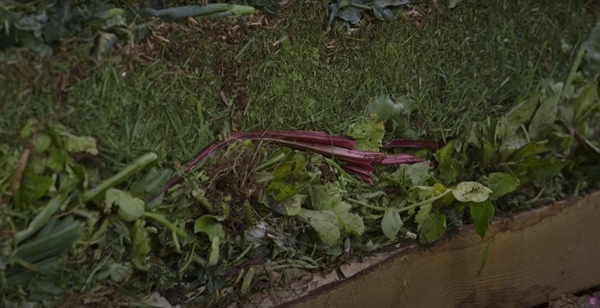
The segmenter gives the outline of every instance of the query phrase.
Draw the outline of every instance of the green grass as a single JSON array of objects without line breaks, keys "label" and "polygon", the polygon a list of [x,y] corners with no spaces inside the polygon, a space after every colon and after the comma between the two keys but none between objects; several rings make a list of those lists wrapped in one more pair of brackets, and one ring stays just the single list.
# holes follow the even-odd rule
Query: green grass
[{"label": "green grass", "polygon": [[[240,30],[224,41],[217,34],[235,25],[225,22],[208,21],[188,32],[171,31],[164,36],[170,41],[159,46],[154,61],[132,61],[117,57],[98,64],[86,60],[83,51],[71,51],[52,59],[33,61],[25,55],[10,63],[3,63],[0,78],[4,88],[0,93],[0,131],[4,140],[10,140],[30,117],[51,121],[59,120],[79,134],[97,136],[101,143],[101,154],[107,163],[106,170],[117,168],[149,149],[163,149],[171,160],[184,162],[213,140],[224,119],[239,116],[239,129],[270,128],[312,129],[343,133],[350,122],[359,117],[371,98],[380,94],[407,95],[418,103],[418,113],[414,124],[424,136],[439,138],[458,133],[468,121],[503,111],[538,79],[552,76],[559,77],[566,72],[571,50],[562,51],[561,43],[573,45],[585,39],[594,19],[586,11],[585,1],[510,1],[505,11],[501,1],[464,1],[454,11],[424,15],[417,26],[414,21],[402,20],[392,23],[368,22],[352,37],[335,28],[327,34],[323,32],[324,7],[321,2],[307,1],[293,5],[282,16],[270,19],[274,29],[254,28],[247,35]],[[66,93],[58,93],[57,86],[67,72]],[[220,97],[221,90],[234,102],[232,108],[227,107]],[[288,42],[273,46],[274,42],[287,36]]]}]

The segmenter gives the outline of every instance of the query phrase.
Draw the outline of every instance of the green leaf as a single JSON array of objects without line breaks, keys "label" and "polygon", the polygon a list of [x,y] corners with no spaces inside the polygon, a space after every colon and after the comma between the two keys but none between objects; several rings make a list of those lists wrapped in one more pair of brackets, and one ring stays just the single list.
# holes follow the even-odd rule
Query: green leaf
[{"label": "green leaf", "polygon": [[314,185],[307,188],[308,195],[310,199],[310,202],[312,209],[317,211],[322,210],[330,210],[342,201],[339,184],[336,182],[331,182],[324,185]]},{"label": "green leaf", "polygon": [[384,122],[378,122],[371,120],[370,121],[354,123],[348,129],[347,136],[348,136],[356,140],[356,150],[373,151],[379,151],[382,144],[383,139],[385,132]]},{"label": "green leaf", "polygon": [[110,279],[115,282],[118,283],[123,282],[127,276],[131,274],[132,271],[131,264],[129,263],[122,264],[118,263],[114,263],[109,266]]},{"label": "green leaf", "polygon": [[143,226],[143,220],[136,220],[130,231],[132,238],[132,244],[133,248],[132,253],[132,262],[137,269],[145,271],[149,269],[150,265],[146,261],[148,255],[151,250],[151,240],[147,230]]},{"label": "green leaf", "polygon": [[489,142],[489,141],[485,140],[482,143],[483,147],[482,151],[482,155],[480,165],[483,168],[487,168],[493,160],[494,156],[498,149],[494,146]]},{"label": "green leaf", "polygon": [[38,200],[45,195],[53,184],[54,180],[50,177],[36,175],[30,172],[25,172],[24,176],[22,177],[18,193],[19,194],[18,199],[20,204],[29,204]]},{"label": "green leaf", "polygon": [[65,132],[61,132],[64,142],[65,149],[69,152],[74,153],[85,152],[89,153],[93,155],[97,155],[98,153],[96,142],[95,138],[89,137],[81,137],[75,136]]},{"label": "green leaf", "polygon": [[532,119],[529,126],[529,132],[528,132],[530,140],[535,141],[543,139],[547,137],[551,127],[554,123],[557,116],[558,104],[560,97],[560,93],[554,93],[551,89],[547,89],[546,93],[548,93],[549,97],[543,97],[540,102],[540,106],[535,114]]},{"label": "green leaf", "polygon": [[430,218],[433,205],[430,201],[420,206],[418,211],[414,218],[416,223],[418,224],[418,230],[420,230],[424,223]]},{"label": "green leaf", "polygon": [[514,107],[505,115],[501,119],[499,123],[499,128],[497,132],[498,138],[502,140],[510,133],[514,133],[520,126],[526,124],[531,118],[534,114],[537,108],[539,101],[542,96],[540,92],[533,92],[525,99],[520,103]]},{"label": "green leaf", "polygon": [[489,199],[482,202],[470,202],[470,210],[471,216],[474,222],[476,231],[479,236],[483,239],[491,224],[491,221],[494,215],[494,207]]},{"label": "green leaf", "polygon": [[118,215],[120,219],[127,222],[131,222],[137,220],[144,214],[145,210],[145,203],[141,199],[134,197],[130,194],[126,192],[117,189],[111,188],[106,191],[106,201],[108,208],[114,205],[118,206]]},{"label": "green leaf", "polygon": [[441,213],[435,213],[430,215],[428,219],[423,223],[421,230],[421,234],[419,240],[423,244],[429,244],[440,238],[446,230],[446,218],[445,214]]},{"label": "green leaf", "polygon": [[[148,201],[159,193],[167,182],[169,182],[173,177],[175,173],[171,170],[160,170],[160,171],[155,168],[151,168],[141,179],[133,184],[129,190],[131,194],[147,202]],[[148,203],[146,210],[150,210],[158,205],[157,203],[153,208]]]},{"label": "green leaf", "polygon": [[201,232],[206,234],[210,240],[216,237],[223,239],[225,238],[225,232],[222,226],[214,216],[210,215],[204,215],[196,220],[194,224],[194,233],[198,233]]},{"label": "green leaf", "polygon": [[298,217],[310,226],[324,243],[332,247],[337,245],[341,235],[340,236],[339,220],[336,214],[330,211],[316,211],[304,209],[295,217]]},{"label": "green leaf", "polygon": [[572,161],[563,159],[559,159],[552,157],[545,157],[541,158],[535,157],[528,157],[514,167],[510,167],[519,178],[522,184],[533,182],[545,181],[553,178],[559,174],[561,170],[570,165],[572,165]]},{"label": "green leaf", "polygon": [[464,202],[482,202],[488,200],[489,196],[493,191],[481,184],[476,182],[466,181],[458,184],[456,188],[452,190],[453,194],[457,201]]},{"label": "green leaf", "polygon": [[384,234],[389,240],[395,240],[397,234],[403,225],[401,218],[397,209],[391,208],[387,208],[385,211],[384,216],[381,222],[381,227]]},{"label": "green leaf", "polygon": [[364,234],[365,230],[363,219],[358,215],[354,213],[344,212],[336,213],[343,226],[342,230],[344,233],[356,236],[360,236]]},{"label": "green leaf", "polygon": [[300,192],[304,189],[304,185],[298,185],[291,183],[284,182],[283,180],[278,180],[280,181],[276,181],[270,182],[267,186],[267,194],[277,201],[282,201],[292,197]]},{"label": "green leaf", "polygon": [[293,196],[280,202],[270,203],[270,206],[273,211],[279,214],[289,216],[294,216],[300,213],[302,204],[306,198],[306,195],[298,194]]},{"label": "green leaf", "polygon": [[455,182],[463,168],[462,163],[454,157],[457,148],[457,144],[455,140],[451,140],[443,147],[436,152],[434,156],[439,163],[438,168],[438,177],[445,185],[449,185]]},{"label": "green leaf", "polygon": [[423,162],[417,163],[409,165],[401,165],[406,167],[406,177],[409,179],[412,186],[423,185],[432,177],[430,163],[428,160]]},{"label": "green leaf", "polygon": [[573,106],[574,112],[573,124],[576,125],[586,120],[591,112],[600,107],[600,100],[596,84],[590,84],[587,88],[583,89],[580,95],[573,99],[570,106]]},{"label": "green leaf", "polygon": [[490,197],[495,198],[505,195],[514,191],[520,186],[520,182],[514,177],[510,174],[506,173],[491,173],[488,177],[488,185],[492,192]]},{"label": "green leaf", "polygon": [[331,211],[337,214],[348,212],[352,209],[352,205],[346,202],[341,201],[341,202],[330,208]]},{"label": "green leaf", "polygon": [[517,161],[521,159],[545,153],[549,151],[549,149],[546,145],[548,141],[542,141],[538,142],[529,143],[520,148],[512,154],[510,156],[508,159],[510,161]]},{"label": "green leaf", "polygon": [[34,148],[34,152],[38,154],[42,153],[48,149],[52,143],[52,139],[49,135],[45,134],[38,134],[37,136],[36,134],[34,141],[33,140]]},{"label": "green leaf", "polygon": [[52,218],[48,221],[38,221],[37,223],[44,223],[44,228],[40,230],[34,239],[26,242],[18,247],[16,252],[16,256],[32,263],[49,259],[60,256],[70,248],[81,235],[81,223],[75,220],[71,214],[62,219]]}]

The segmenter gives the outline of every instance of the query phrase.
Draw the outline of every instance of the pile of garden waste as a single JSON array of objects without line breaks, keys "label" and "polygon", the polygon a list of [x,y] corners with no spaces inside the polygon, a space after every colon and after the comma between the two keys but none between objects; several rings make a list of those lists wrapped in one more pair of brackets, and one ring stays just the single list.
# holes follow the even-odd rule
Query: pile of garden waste
[{"label": "pile of garden waste", "polygon": [[93,163],[99,151],[95,138],[73,135],[67,127],[31,120],[21,131],[22,148],[0,145],[0,170],[11,170],[0,174],[1,197],[0,208],[0,282],[3,306],[9,307],[30,302],[52,307],[77,294],[85,297],[86,303],[110,306],[141,304],[144,297],[156,291],[174,305],[189,307],[221,307],[246,300],[253,292],[285,284],[309,272],[330,271],[354,256],[361,256],[390,245],[417,241],[424,245],[432,244],[449,230],[471,222],[483,240],[495,215],[551,203],[555,200],[576,197],[600,186],[600,100],[598,94],[598,76],[600,25],[576,54],[570,74],[560,81],[546,81],[522,96],[506,114],[470,123],[470,129],[457,136],[435,141],[413,140],[409,124],[415,106],[408,97],[377,97],[367,106],[364,119],[349,126],[346,136],[332,136],[324,132],[267,130],[233,134],[206,148],[184,168],[169,168],[159,153],[147,152],[111,178],[99,178]]}]

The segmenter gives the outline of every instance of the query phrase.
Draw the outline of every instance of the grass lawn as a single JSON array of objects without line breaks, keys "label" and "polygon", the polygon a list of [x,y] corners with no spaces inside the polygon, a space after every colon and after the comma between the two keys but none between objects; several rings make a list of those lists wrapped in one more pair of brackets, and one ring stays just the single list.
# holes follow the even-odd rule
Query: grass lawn
[{"label": "grass lawn", "polygon": [[[86,58],[86,51],[68,50],[51,59],[35,60],[25,54],[3,63],[0,77],[2,81],[0,131],[7,141],[32,117],[48,121],[59,120],[79,134],[97,136],[101,143],[101,156],[104,162],[112,162],[103,170],[111,172],[149,149],[163,149],[172,161],[185,161],[214,139],[215,134],[229,129],[278,128],[310,129],[344,133],[349,123],[362,116],[366,103],[376,95],[406,95],[417,102],[418,114],[413,124],[422,136],[440,139],[460,131],[466,121],[501,112],[541,76],[564,76],[573,45],[585,39],[593,20],[586,1],[533,2],[527,1],[510,1],[504,8],[501,1],[465,1],[451,12],[427,13],[388,23],[366,20],[360,30],[349,36],[337,27],[325,34],[323,30],[324,5],[317,1],[303,1],[292,5],[280,17],[261,16],[250,21],[249,32],[235,22],[208,20],[196,25],[188,23],[161,27],[156,32],[166,40],[155,39],[137,46],[128,56],[124,51],[101,63],[94,64]],[[231,105],[224,103],[221,92]]]}]

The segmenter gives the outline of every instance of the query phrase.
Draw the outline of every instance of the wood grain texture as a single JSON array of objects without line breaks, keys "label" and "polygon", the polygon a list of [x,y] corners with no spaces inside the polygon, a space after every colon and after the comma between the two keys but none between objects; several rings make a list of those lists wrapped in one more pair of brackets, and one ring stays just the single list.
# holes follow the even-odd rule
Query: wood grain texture
[{"label": "wood grain texture", "polygon": [[557,203],[551,206],[538,209],[506,219],[495,219],[490,235],[489,257],[480,277],[476,278],[485,244],[477,235],[471,226],[463,228],[456,235],[442,240],[429,248],[414,247],[400,252],[393,257],[354,276],[317,289],[308,295],[278,307],[308,308],[341,307],[345,308],[368,307],[528,307],[546,302],[566,293],[572,293],[600,285],[600,191],[577,200]]}]

